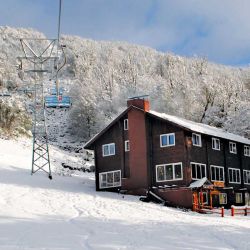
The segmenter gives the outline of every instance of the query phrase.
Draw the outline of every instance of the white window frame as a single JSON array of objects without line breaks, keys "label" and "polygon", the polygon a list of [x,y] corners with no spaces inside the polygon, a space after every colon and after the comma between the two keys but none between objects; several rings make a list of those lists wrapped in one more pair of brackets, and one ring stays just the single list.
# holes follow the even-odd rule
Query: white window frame
[{"label": "white window frame", "polygon": [[[219,201],[220,205],[224,205],[227,204],[227,193],[219,193]],[[221,203],[221,196],[223,195],[225,199],[225,202]]]},{"label": "white window frame", "polygon": [[[202,147],[202,145],[201,134],[193,133],[192,134],[192,143],[193,145],[198,147]],[[200,142],[200,144],[195,144],[193,138],[194,136],[198,137]]]},{"label": "white window frame", "polygon": [[[156,170],[156,182],[165,182],[176,181],[183,180],[183,169],[182,162],[177,162],[179,163],[162,164],[156,165],[155,172]],[[160,167],[161,167],[164,166],[164,173],[166,173],[166,166],[172,166],[173,170],[173,176],[171,177],[174,177],[170,180],[165,180],[167,179],[162,180],[158,180],[157,170],[159,166]],[[175,168],[174,166],[176,165],[181,165],[181,178],[175,178]]]},{"label": "white window frame", "polygon": [[244,145],[244,156],[250,157],[250,146],[246,145]]},{"label": "white window frame", "polygon": [[[243,197],[242,193],[237,193],[239,192],[235,193],[235,202],[238,204],[243,203]],[[240,198],[240,202],[237,202],[237,194]]]},{"label": "white window frame", "polygon": [[243,172],[244,184],[249,185],[250,185],[250,181],[248,182],[246,182],[247,179],[245,177],[245,173],[246,171],[246,176],[249,175],[250,177],[250,170],[243,170]]},{"label": "white window frame", "polygon": [[220,139],[216,138],[212,138],[212,149],[215,150],[220,151]]},{"label": "white window frame", "polygon": [[124,119],[124,130],[128,130],[129,128],[129,126],[128,119]]},{"label": "white window frame", "polygon": [[130,141],[128,140],[127,139],[124,143],[125,152],[129,152],[130,150]]},{"label": "white window frame", "polygon": [[[121,186],[121,170],[113,170],[115,171],[111,171],[103,172],[99,173],[99,188],[102,189],[110,188],[119,187]],[[103,186],[101,180],[102,182],[102,178],[101,176],[105,174],[106,174],[106,181],[107,179],[107,174],[113,173],[113,179],[114,177],[114,173],[117,173],[115,172],[119,172],[119,175],[120,179],[118,184],[118,182],[114,182],[113,180],[113,185],[111,186]]]},{"label": "white window frame", "polygon": [[[110,144],[106,144],[102,145],[102,156],[105,157],[115,155],[116,152],[115,147],[115,143],[108,143]],[[108,148],[109,154],[106,154],[105,156],[104,151],[105,153],[104,148],[105,147],[108,146]],[[113,146],[114,146],[114,153],[110,153],[110,147]]]},{"label": "white window frame", "polygon": [[[211,181],[216,182],[225,182],[225,173],[224,168],[225,167],[221,166],[210,165],[210,171]],[[220,180],[220,178],[214,179],[212,179],[212,168],[216,168],[223,169],[223,180]]]},{"label": "white window frame", "polygon": [[[169,133],[167,134],[161,134],[160,137],[160,145],[161,149],[163,147],[168,147],[175,146],[175,133]],[[167,137],[167,144],[166,145],[162,145],[162,137],[166,137],[165,136]],[[174,136],[174,144],[169,144],[169,140],[170,136]]]},{"label": "white window frame", "polygon": [[[240,184],[241,182],[241,176],[240,169],[236,168],[228,168],[229,183]],[[237,181],[237,173],[236,176],[236,180],[229,181],[231,180],[229,179],[233,179],[233,172],[239,172],[239,181]],[[230,178],[230,170],[232,170],[232,178]]]},{"label": "white window frame", "polygon": [[[230,153],[237,154],[237,146],[235,142],[229,142],[229,151]],[[232,150],[231,148],[232,145]]]},{"label": "white window frame", "polygon": [[[194,164],[196,166],[195,168],[196,172],[195,170],[196,174],[196,176],[197,178],[197,169],[198,165],[200,168],[204,167],[205,169],[205,177],[207,177],[207,175],[206,164],[194,162],[190,162],[191,168],[191,175],[193,180],[198,180],[200,179],[196,178],[193,177],[193,173],[192,168],[193,168],[192,164]],[[202,174],[202,171],[201,172]]]}]

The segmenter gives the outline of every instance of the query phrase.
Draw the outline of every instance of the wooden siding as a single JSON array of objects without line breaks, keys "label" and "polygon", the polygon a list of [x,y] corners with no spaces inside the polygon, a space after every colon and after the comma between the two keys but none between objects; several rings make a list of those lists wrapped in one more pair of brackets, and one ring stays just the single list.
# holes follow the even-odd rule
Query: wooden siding
[{"label": "wooden siding", "polygon": [[[150,150],[152,151],[150,155],[151,155],[150,166],[151,177],[151,181],[153,186],[171,185],[186,185],[189,180],[190,173],[187,172],[186,163],[185,144],[184,137],[184,133],[182,129],[168,122],[152,118],[153,117],[148,117],[148,121],[150,130],[147,134],[149,135],[148,142],[152,145],[149,145]],[[156,181],[156,165],[175,163],[179,163],[177,162],[182,162],[183,176],[183,180],[178,180],[159,182]],[[169,133],[175,133],[175,146],[165,147],[160,147],[160,135]]]},{"label": "wooden siding", "polygon": [[[121,170],[122,176],[123,177],[125,171],[125,163],[126,159],[124,149],[124,145],[123,138],[127,135],[124,135],[123,122],[123,118],[116,123],[104,134],[95,142],[95,153],[96,175],[96,189],[99,190],[99,173],[117,170]],[[102,153],[102,145],[106,144],[110,144],[108,143],[115,143],[115,155],[107,156],[104,157]],[[111,190],[111,187],[107,189]]]}]

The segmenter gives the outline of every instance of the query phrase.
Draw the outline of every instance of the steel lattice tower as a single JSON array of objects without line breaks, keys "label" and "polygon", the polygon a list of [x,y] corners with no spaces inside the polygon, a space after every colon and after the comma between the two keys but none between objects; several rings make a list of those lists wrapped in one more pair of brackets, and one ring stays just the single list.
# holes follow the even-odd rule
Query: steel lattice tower
[{"label": "steel lattice tower", "polygon": [[[44,75],[50,74],[53,72],[53,68],[56,64],[58,57],[52,54],[58,54],[58,52],[54,51],[55,45],[58,43],[57,39],[20,39],[21,44],[24,52],[24,57],[17,57],[21,62],[22,67],[26,61],[29,68],[23,72],[30,73],[33,78],[34,82],[34,99],[32,111],[33,115],[32,122],[33,148],[32,153],[32,165],[31,174],[33,174],[40,170],[41,170],[47,173],[49,178],[52,179],[49,152],[48,141],[48,137],[46,125],[46,120],[44,100],[44,81],[45,83]],[[35,52],[30,44],[35,44],[39,43],[39,42],[43,44],[44,48],[40,53]],[[52,60],[52,64],[50,63]]]},{"label": "steel lattice tower", "polygon": [[[32,167],[31,174],[33,174],[40,170],[41,170],[47,173],[49,178],[52,179],[50,161],[48,142],[48,137],[46,125],[46,121],[44,97],[44,85],[45,81],[44,77],[46,74],[50,74],[50,79],[54,79],[56,83],[57,96],[59,97],[59,90],[58,73],[66,65],[66,57],[63,48],[60,44],[61,9],[62,4],[62,0],[59,0],[58,32],[57,39],[30,39],[24,38],[20,39],[21,44],[24,56],[18,58],[20,61],[19,70],[23,70],[25,62],[29,70],[24,70],[24,72],[31,73],[34,80],[34,101],[33,110],[32,129],[33,139],[32,162]],[[64,54],[64,62],[59,68],[59,50]]]}]

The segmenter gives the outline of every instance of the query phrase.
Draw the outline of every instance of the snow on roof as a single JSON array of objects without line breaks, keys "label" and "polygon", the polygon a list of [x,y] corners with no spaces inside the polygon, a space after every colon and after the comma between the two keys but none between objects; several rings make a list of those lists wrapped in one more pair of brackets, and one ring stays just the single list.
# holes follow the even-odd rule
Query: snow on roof
[{"label": "snow on roof", "polygon": [[148,113],[179,125],[190,130],[203,134],[210,135],[216,137],[223,138],[228,140],[240,142],[244,144],[250,144],[250,140],[241,136],[237,135],[227,132],[222,129],[217,128],[204,124],[195,122],[178,117],[150,110]]},{"label": "snow on roof", "polygon": [[206,182],[207,181],[207,177],[205,177],[201,179],[195,181],[188,186],[191,188],[199,188],[203,186]]}]

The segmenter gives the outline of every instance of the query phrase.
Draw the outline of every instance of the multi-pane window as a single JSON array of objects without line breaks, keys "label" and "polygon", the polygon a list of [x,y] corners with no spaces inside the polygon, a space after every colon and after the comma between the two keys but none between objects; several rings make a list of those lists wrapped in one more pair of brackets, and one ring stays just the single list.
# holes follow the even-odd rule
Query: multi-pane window
[{"label": "multi-pane window", "polygon": [[214,138],[212,138],[212,149],[216,150],[220,150],[220,139]]},{"label": "multi-pane window", "polygon": [[99,173],[99,187],[102,188],[108,188],[117,187],[121,186],[121,171],[119,170],[115,171],[113,171],[107,172]]},{"label": "multi-pane window", "polygon": [[125,143],[125,152],[130,151],[130,144],[129,140],[126,140]]},{"label": "multi-pane window", "polygon": [[211,165],[210,167],[211,173],[211,180],[214,181],[224,181],[224,167],[220,166],[215,166]]},{"label": "multi-pane window", "polygon": [[192,171],[192,179],[200,179],[204,177],[206,177],[206,166],[205,164],[195,163],[191,163]]},{"label": "multi-pane window", "polygon": [[192,136],[192,142],[194,146],[200,146],[201,148],[202,144],[201,139],[201,135],[199,134],[197,134],[193,133]]},{"label": "multi-pane window", "polygon": [[124,119],[124,130],[128,130],[128,119]]},{"label": "multi-pane window", "polygon": [[229,142],[229,149],[230,153],[232,153],[237,154],[237,150],[236,143],[232,142]]},{"label": "multi-pane window", "polygon": [[225,193],[220,193],[219,196],[219,202],[221,205],[226,204],[227,204],[227,194]]},{"label": "multi-pane window", "polygon": [[244,184],[250,184],[250,170],[243,170],[244,182]]},{"label": "multi-pane window", "polygon": [[228,169],[229,177],[229,183],[241,183],[240,170],[241,169],[230,168]]},{"label": "multi-pane window", "polygon": [[115,143],[112,143],[108,144],[102,145],[102,148],[103,156],[108,156],[115,155]]},{"label": "multi-pane window", "polygon": [[236,203],[242,203],[243,202],[243,198],[242,193],[235,193],[235,197]]},{"label": "multi-pane window", "polygon": [[174,163],[170,164],[156,165],[156,178],[157,182],[165,181],[178,180],[182,180],[183,178],[183,176],[182,163]]},{"label": "multi-pane window", "polygon": [[160,146],[163,147],[174,146],[175,144],[175,134],[173,133],[169,133],[171,134],[164,134],[160,135]]},{"label": "multi-pane window", "polygon": [[244,145],[244,154],[245,156],[249,156],[250,158],[250,146],[248,146]]}]

